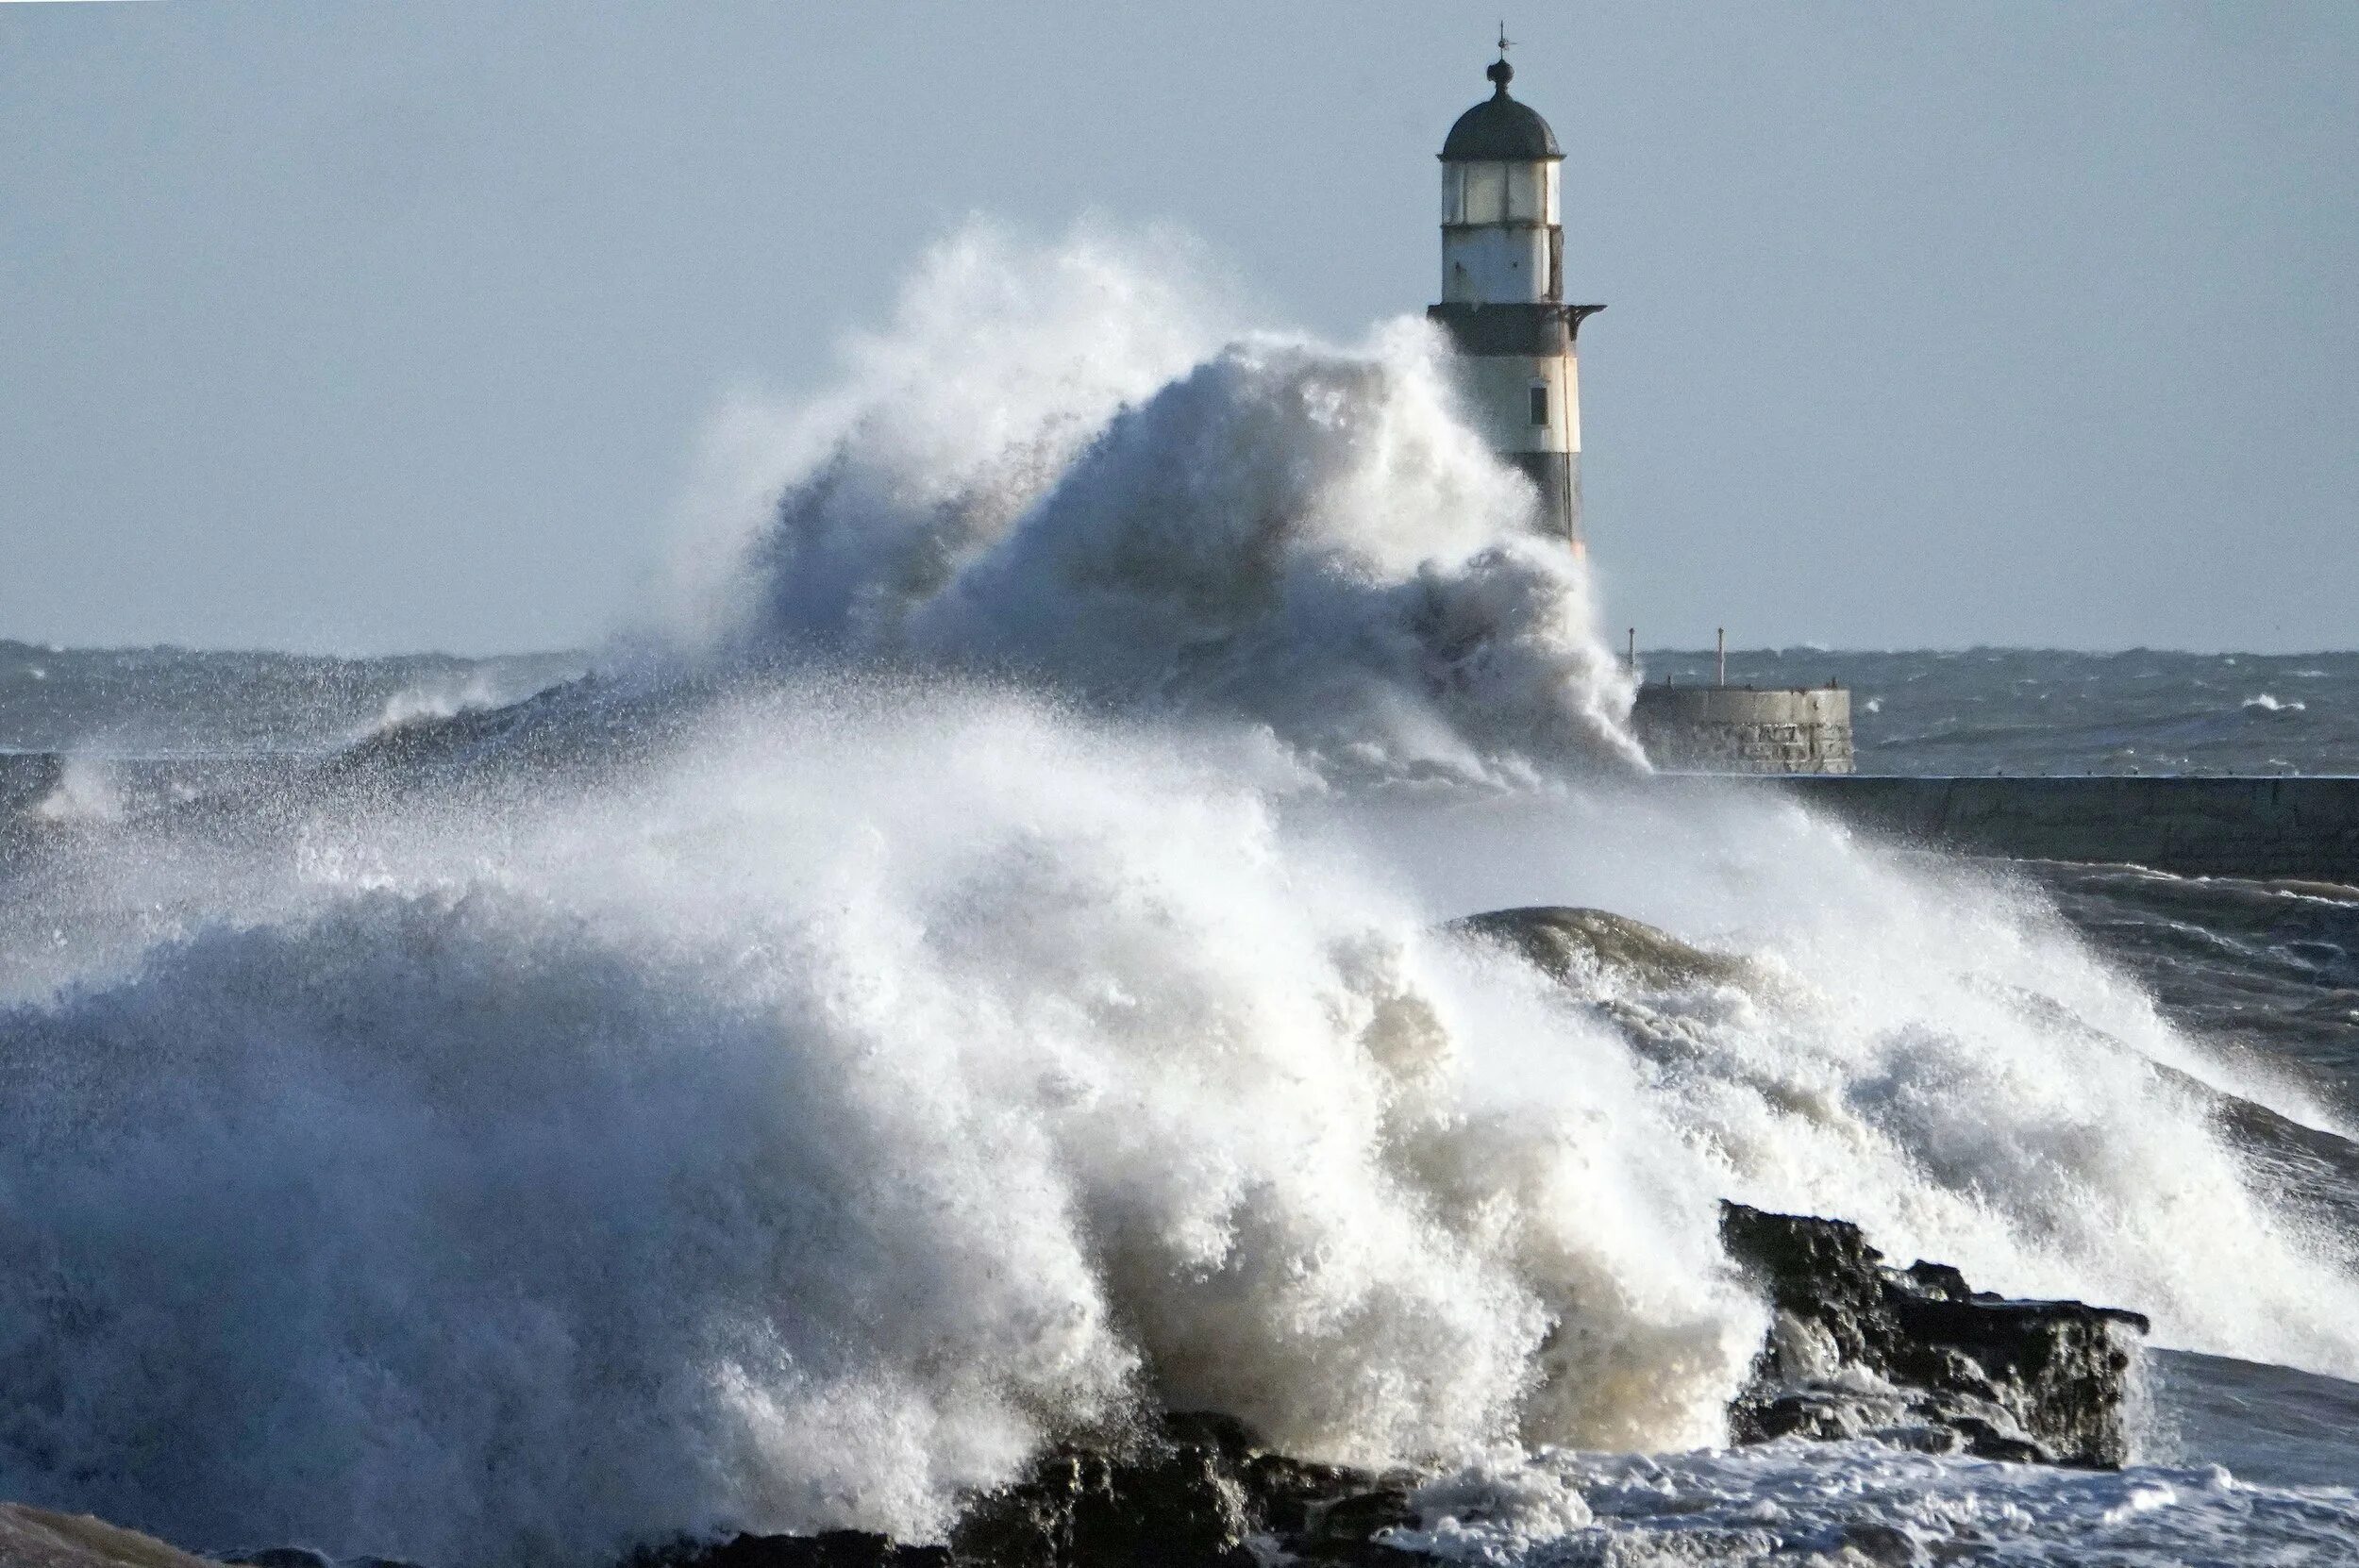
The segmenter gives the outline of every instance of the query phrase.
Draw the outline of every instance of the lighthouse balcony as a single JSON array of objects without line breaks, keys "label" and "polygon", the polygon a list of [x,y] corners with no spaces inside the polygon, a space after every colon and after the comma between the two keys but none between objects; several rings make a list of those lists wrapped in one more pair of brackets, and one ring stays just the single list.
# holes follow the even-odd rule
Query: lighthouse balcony
[{"label": "lighthouse balcony", "polygon": [[1460,354],[1481,356],[1554,357],[1572,352],[1581,320],[1606,308],[1599,304],[1567,305],[1553,301],[1505,302],[1448,301],[1428,307],[1428,317],[1447,332]]}]

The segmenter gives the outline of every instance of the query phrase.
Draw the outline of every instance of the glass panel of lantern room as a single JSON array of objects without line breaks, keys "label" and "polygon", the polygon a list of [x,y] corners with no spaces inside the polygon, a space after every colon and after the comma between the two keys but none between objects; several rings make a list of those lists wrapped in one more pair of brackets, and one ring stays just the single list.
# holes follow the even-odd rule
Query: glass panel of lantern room
[{"label": "glass panel of lantern room", "polygon": [[1545,172],[1545,209],[1542,222],[1552,225],[1561,224],[1561,163],[1550,161],[1543,165]]},{"label": "glass panel of lantern room", "polygon": [[1506,164],[1494,162],[1464,164],[1465,171],[1463,222],[1469,224],[1495,224],[1503,221],[1505,210]]},{"label": "glass panel of lantern room", "polygon": [[1543,222],[1546,163],[1519,162],[1506,165],[1506,216],[1510,221]]},{"label": "glass panel of lantern room", "polygon": [[1442,166],[1441,200],[1442,204],[1441,222],[1445,225],[1454,225],[1462,222],[1464,180],[1463,176],[1464,165],[1445,162]]}]

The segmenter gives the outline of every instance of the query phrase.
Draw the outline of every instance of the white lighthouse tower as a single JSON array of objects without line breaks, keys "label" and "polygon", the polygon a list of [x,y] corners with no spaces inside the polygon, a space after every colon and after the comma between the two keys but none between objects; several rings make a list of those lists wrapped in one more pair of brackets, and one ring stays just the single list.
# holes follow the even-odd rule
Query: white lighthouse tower
[{"label": "white lighthouse tower", "polygon": [[1508,42],[1502,29],[1499,58],[1487,69],[1494,94],[1458,117],[1442,147],[1442,292],[1428,316],[1447,330],[1459,353],[1469,401],[1483,432],[1539,489],[1546,525],[1581,551],[1580,433],[1576,342],[1580,323],[1604,306],[1564,304],[1560,172],[1564,154],[1544,118],[1509,94]]}]

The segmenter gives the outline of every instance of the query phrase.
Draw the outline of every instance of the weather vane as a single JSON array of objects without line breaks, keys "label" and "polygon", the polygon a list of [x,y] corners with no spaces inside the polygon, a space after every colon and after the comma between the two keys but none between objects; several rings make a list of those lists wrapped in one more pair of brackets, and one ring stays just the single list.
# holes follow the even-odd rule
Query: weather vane
[{"label": "weather vane", "polygon": [[1503,18],[1499,22],[1499,29],[1497,44],[1501,59],[1505,59],[1512,45],[1506,32]]}]

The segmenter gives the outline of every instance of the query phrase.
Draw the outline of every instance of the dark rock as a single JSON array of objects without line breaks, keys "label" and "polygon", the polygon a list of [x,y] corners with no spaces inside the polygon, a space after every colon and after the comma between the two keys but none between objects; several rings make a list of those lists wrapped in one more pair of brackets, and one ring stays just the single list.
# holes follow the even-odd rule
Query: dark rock
[{"label": "dark rock", "polygon": [[0,1563],[8,1568],[215,1568],[212,1563],[181,1551],[158,1539],[114,1526],[88,1515],[68,1515],[11,1503],[0,1503]]},{"label": "dark rock", "polygon": [[1603,909],[1575,907],[1531,907],[1479,913],[1450,922],[1449,929],[1503,945],[1561,984],[1584,990],[1582,966],[1614,970],[1646,987],[1657,989],[1715,983],[1754,991],[1769,983],[1753,960],[1702,950],[1648,924]]},{"label": "dark rock", "polygon": [[1307,1560],[1368,1568],[1413,1559],[1371,1539],[1392,1526],[1415,1523],[1405,1478],[1295,1460],[1271,1452],[1241,1424],[1222,1414],[1196,1412],[1166,1415],[1151,1429],[1093,1444],[1062,1443],[1040,1459],[1022,1480],[974,1499],[946,1546],[911,1547],[878,1536],[842,1532],[811,1537],[740,1535],[721,1542],[682,1542],[635,1552],[625,1568],[1259,1568],[1253,1542]]},{"label": "dark rock", "polygon": [[1027,1479],[978,1500],[953,1534],[955,1560],[999,1568],[1110,1568],[1212,1565],[1246,1568],[1257,1561],[1246,1542],[1257,1535],[1325,1548],[1354,1544],[1400,1517],[1397,1509],[1347,1510],[1372,1489],[1375,1478],[1356,1471],[1296,1460],[1268,1452],[1243,1425],[1223,1414],[1192,1411],[1164,1417],[1159,1429],[1113,1452],[1063,1445],[1040,1461]]},{"label": "dark rock", "polygon": [[1896,1526],[1875,1522],[1857,1522],[1846,1526],[1843,1533],[1843,1545],[1871,1562],[1889,1568],[1909,1568],[1927,1560],[1926,1555],[1908,1533]]},{"label": "dark rock", "polygon": [[718,1542],[681,1541],[663,1547],[643,1549],[627,1559],[626,1568],[949,1568],[952,1554],[944,1546],[907,1546],[879,1534],[838,1529],[809,1536],[740,1534]]},{"label": "dark rock", "polygon": [[1842,1221],[1772,1214],[1732,1203],[1722,1205],[1722,1237],[1730,1256],[1760,1280],[1779,1316],[1748,1387],[1731,1406],[1732,1427],[1739,1443],[1793,1435],[1823,1439],[1873,1435],[1922,1446],[1949,1443],[1983,1458],[2102,1468],[2118,1467],[2129,1452],[2123,1419],[2132,1348],[2123,1331],[2147,1332],[2149,1321],[2137,1313],[2071,1302],[2014,1301],[1972,1290],[1954,1267],[1920,1261],[1906,1270],[1888,1268],[1856,1226]]}]

